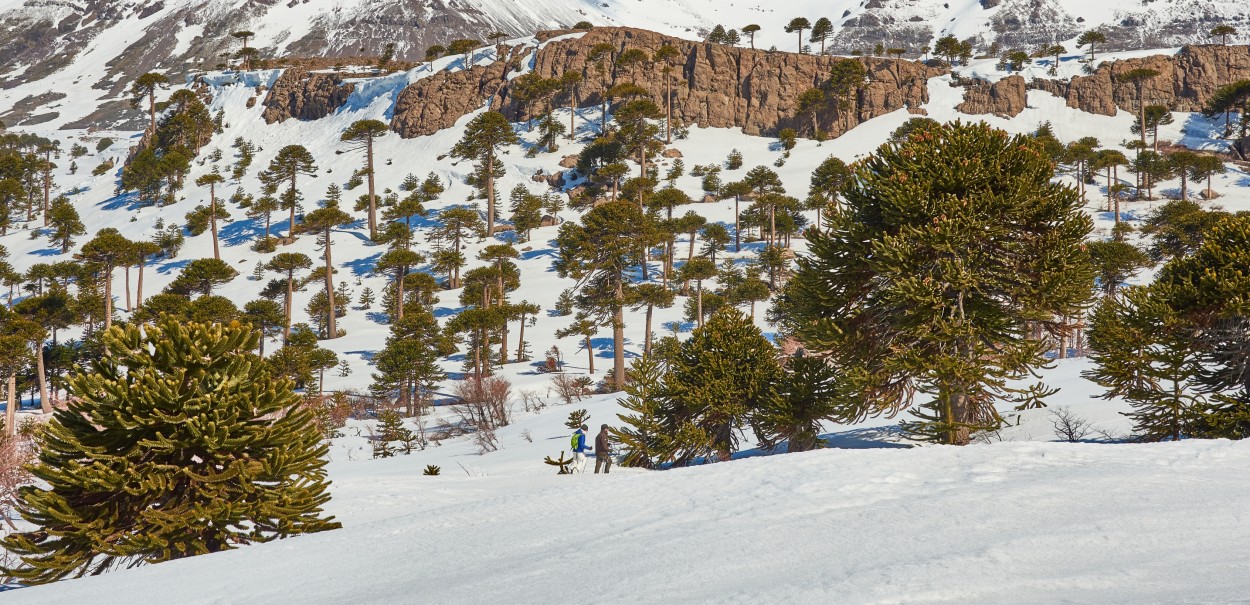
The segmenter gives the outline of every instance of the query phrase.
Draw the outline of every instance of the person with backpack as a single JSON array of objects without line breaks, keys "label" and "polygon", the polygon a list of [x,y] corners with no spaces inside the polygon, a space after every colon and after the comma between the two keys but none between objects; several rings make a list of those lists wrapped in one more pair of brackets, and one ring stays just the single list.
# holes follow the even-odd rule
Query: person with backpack
[{"label": "person with backpack", "polygon": [[574,460],[570,466],[570,474],[577,473],[584,473],[584,469],[587,463],[587,459],[586,452],[591,451],[593,448],[586,446],[586,433],[588,426],[583,424],[571,437],[570,445],[572,446]]},{"label": "person with backpack", "polygon": [[609,474],[612,463],[609,428],[607,424],[602,424],[600,433],[597,436],[595,441],[596,457],[596,463],[595,474],[599,474],[601,466],[603,469],[604,474]]}]

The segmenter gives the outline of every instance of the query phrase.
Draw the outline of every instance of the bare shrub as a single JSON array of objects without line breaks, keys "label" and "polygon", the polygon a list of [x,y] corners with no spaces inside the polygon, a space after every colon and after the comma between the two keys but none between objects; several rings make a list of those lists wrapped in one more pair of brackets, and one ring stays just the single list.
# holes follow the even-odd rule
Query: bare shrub
[{"label": "bare shrub", "polygon": [[1067,407],[1063,407],[1051,411],[1050,415],[1055,434],[1060,439],[1073,443],[1082,441],[1093,429],[1088,421],[1077,416]]},{"label": "bare shrub", "polygon": [[585,376],[577,377],[567,374],[553,374],[551,382],[552,388],[560,399],[566,405],[581,401],[582,399],[590,394],[589,388],[593,382],[590,378]]},{"label": "bare shrub", "polygon": [[532,443],[533,441],[532,433],[528,428],[522,431],[521,435],[527,442]]},{"label": "bare shrub", "polygon": [[548,406],[547,402],[536,391],[530,390],[521,390],[519,393],[523,406],[524,411],[529,412],[538,412]]},{"label": "bare shrub", "polygon": [[493,429],[509,425],[512,417],[511,386],[510,382],[501,376],[490,376],[479,381],[466,379],[455,386],[455,394],[459,401],[454,407],[467,424],[475,428],[487,426]]}]

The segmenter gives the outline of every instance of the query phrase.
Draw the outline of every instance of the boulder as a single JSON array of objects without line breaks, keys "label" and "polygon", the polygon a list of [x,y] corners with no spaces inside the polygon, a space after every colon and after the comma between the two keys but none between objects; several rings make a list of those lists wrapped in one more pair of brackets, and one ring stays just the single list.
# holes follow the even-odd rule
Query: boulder
[{"label": "boulder", "polygon": [[549,227],[559,225],[560,221],[557,217],[549,215],[544,215],[540,220],[540,227]]},{"label": "boulder", "polygon": [[566,156],[559,162],[559,166],[563,168],[568,169],[576,168],[578,164],[579,157],[575,155],[569,155],[571,156]]},{"label": "boulder", "polygon": [[662,157],[671,159],[684,157],[681,151],[677,149],[673,148],[668,148],[661,153]]}]

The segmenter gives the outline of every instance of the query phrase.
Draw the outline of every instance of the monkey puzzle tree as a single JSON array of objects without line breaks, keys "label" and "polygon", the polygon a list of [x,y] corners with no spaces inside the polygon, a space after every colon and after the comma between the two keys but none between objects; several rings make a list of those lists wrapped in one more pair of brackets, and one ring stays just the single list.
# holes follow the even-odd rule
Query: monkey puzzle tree
[{"label": "monkey puzzle tree", "polygon": [[288,188],[279,196],[279,205],[281,209],[289,210],[289,219],[288,238],[294,238],[296,227],[295,221],[297,209],[302,196],[297,186],[298,176],[314,176],[318,169],[310,152],[302,145],[294,144],[283,147],[271,162],[267,170],[261,174],[261,178],[270,194],[284,183]]},{"label": "monkey puzzle tree", "polygon": [[497,156],[502,148],[517,144],[519,140],[511,125],[500,112],[488,111],[472,119],[466,127],[463,138],[451,150],[451,156],[464,160],[478,161],[478,169],[487,204],[487,235],[491,237],[494,233],[495,209],[495,179],[503,174],[502,163],[497,161]]},{"label": "monkey puzzle tree", "polygon": [[554,266],[559,276],[577,279],[577,306],[594,317],[597,324],[610,323],[613,329],[614,383],[617,390],[623,387],[625,378],[624,345],[624,308],[629,302],[627,268],[640,262],[638,242],[646,239],[649,221],[638,206],[622,199],[601,205],[584,214],[580,223],[569,222],[562,225],[557,240],[558,256]]},{"label": "monkey puzzle tree", "polygon": [[162,74],[153,72],[149,72],[141,75],[133,82],[130,91],[132,107],[137,107],[146,99],[150,119],[149,130],[154,137],[156,133],[156,107],[155,96],[159,89],[169,84],[169,78]]},{"label": "monkey puzzle tree", "polygon": [[754,42],[756,33],[758,33],[762,28],[757,24],[749,24],[742,27],[741,31],[749,36],[749,40],[752,50],[755,50]]},{"label": "monkey puzzle tree", "polygon": [[915,436],[953,444],[967,444],[973,430],[997,425],[994,398],[1016,390],[1007,381],[1024,377],[1043,364],[1048,344],[1033,335],[1035,326],[1078,314],[1092,295],[1093,271],[1082,244],[1092,225],[1074,188],[1051,182],[1055,167],[1031,137],[1009,135],[983,124],[956,123],[928,128],[927,135],[885,145],[860,164],[844,193],[845,209],[832,218],[830,230],[809,232],[810,255],[799,258],[798,269],[774,310],[785,331],[798,337],[810,351],[828,352],[836,367],[844,368],[853,418],[912,407],[921,393],[933,396],[906,428]]},{"label": "monkey puzzle tree", "polygon": [[126,258],[133,253],[133,243],[113,228],[106,228],[99,231],[95,237],[84,245],[77,257],[83,260],[101,265],[104,285],[104,302],[105,306],[104,317],[106,331],[112,324],[112,278],[113,270]]},{"label": "monkey puzzle tree", "polygon": [[326,449],[309,408],[300,405],[289,381],[272,377],[251,355],[259,335],[247,326],[188,323],[166,316],[154,325],[117,327],[103,333],[104,354],[86,371],[71,377],[68,407],[58,412],[45,427],[38,463],[32,469],[40,483],[22,489],[18,511],[35,529],[10,535],[3,546],[22,560],[19,566],[5,570],[8,575],[35,584],[102,573],[112,569],[173,560],[340,526],[321,510],[330,497],[324,465]]},{"label": "monkey puzzle tree", "polygon": [[1147,130],[1146,121],[1146,108],[1144,98],[1144,86],[1146,81],[1158,76],[1160,72],[1156,70],[1145,68],[1135,68],[1120,75],[1120,81],[1130,83],[1135,86],[1137,102],[1139,111],[1139,122],[1138,126],[1140,135],[1140,142],[1144,145],[1146,142],[1146,134]]},{"label": "monkey puzzle tree", "polygon": [[811,24],[807,18],[798,17],[791,20],[784,28],[785,33],[797,33],[798,37],[798,48],[796,52],[803,53],[803,31],[811,28]]},{"label": "monkey puzzle tree", "polygon": [[196,181],[196,186],[204,186],[206,185],[210,187],[210,204],[208,212],[213,249],[214,258],[220,260],[220,252],[219,248],[217,223],[218,213],[217,200],[215,192],[216,186],[225,180],[223,176],[215,172],[198,177]]},{"label": "monkey puzzle tree", "polygon": [[367,174],[368,194],[368,223],[371,239],[376,239],[378,234],[376,210],[377,206],[376,197],[374,161],[374,140],[386,134],[388,128],[386,124],[378,120],[359,120],[350,125],[346,131],[340,136],[341,141],[354,143],[353,149],[364,149],[366,153],[366,163],[365,170]]},{"label": "monkey puzzle tree", "polygon": [[296,283],[304,281],[296,278],[296,272],[311,268],[312,262],[310,258],[301,253],[288,253],[276,254],[266,266],[268,270],[284,274],[286,281],[286,288],[284,302],[285,323],[283,333],[285,344],[290,338],[293,299]]},{"label": "monkey puzzle tree", "polygon": [[1090,30],[1082,33],[1076,40],[1077,47],[1089,45],[1090,61],[1096,60],[1096,45],[1106,43],[1106,37],[1102,32],[1095,30]]},{"label": "monkey puzzle tree", "polygon": [[333,339],[338,337],[336,321],[336,303],[333,277],[332,244],[332,233],[334,228],[348,225],[353,222],[353,218],[333,204],[332,203],[309,214],[305,217],[304,229],[318,233],[318,241],[322,247],[325,264],[324,281],[328,307],[327,320],[327,339]]}]

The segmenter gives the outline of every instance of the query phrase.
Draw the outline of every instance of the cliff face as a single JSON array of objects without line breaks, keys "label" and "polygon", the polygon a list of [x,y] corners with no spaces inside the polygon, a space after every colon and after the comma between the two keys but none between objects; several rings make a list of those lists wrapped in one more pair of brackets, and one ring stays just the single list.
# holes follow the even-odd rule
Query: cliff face
[{"label": "cliff face", "polygon": [[405,138],[430,135],[443,129],[453,126],[458,119],[480,108],[489,99],[497,99],[501,93],[508,75],[518,67],[524,51],[519,45],[507,51],[508,60],[496,62],[486,66],[476,66],[466,71],[450,72],[442,71],[420,80],[404,89],[398,96],[390,128]]},{"label": "cliff face", "polygon": [[1029,88],[1044,90],[1066,99],[1068,106],[1101,115],[1115,115],[1117,107],[1129,112],[1137,111],[1137,91],[1134,83],[1122,81],[1122,75],[1133,69],[1144,68],[1158,71],[1159,75],[1144,82],[1141,94],[1147,104],[1166,104],[1176,111],[1200,111],[1216,89],[1223,85],[1250,78],[1250,46],[1233,46],[1206,45],[1184,47],[1174,56],[1158,55],[1103,63],[1092,75],[1075,77],[1069,82],[1050,80],[1034,80]]},{"label": "cliff face", "polygon": [[969,87],[965,92],[964,100],[956,109],[961,112],[969,114],[991,114],[1006,118],[1016,117],[1027,107],[1027,91],[1025,81],[1020,75],[1012,75],[992,84],[982,82]]},{"label": "cliff face", "polygon": [[[790,126],[803,133],[811,130],[812,118],[797,115],[796,100],[802,92],[824,82],[837,58],[763,51],[680,40],[649,31],[623,28],[596,28],[579,38],[549,41],[534,57],[534,73],[544,78],[558,78],[571,71],[582,76],[575,92],[579,106],[597,107],[606,91],[617,83],[632,82],[642,87],[663,106],[667,76],[658,68],[650,65],[616,66],[609,57],[601,66],[589,58],[594,46],[609,44],[617,53],[634,47],[651,54],[667,43],[680,52],[671,73],[673,114],[681,123],[706,127],[740,127],[749,135],[771,134]],[[441,74],[416,82],[401,94],[391,127],[403,137],[421,136],[446,127],[490,98],[492,106],[517,121],[541,116],[542,107],[524,105],[511,96],[506,80],[510,69],[499,65],[479,67],[462,74]],[[944,71],[908,61],[860,58],[869,73],[869,83],[843,104],[830,102],[815,115],[818,128],[832,136],[839,136],[863,121],[904,108],[916,107],[928,101],[927,79]]]},{"label": "cliff face", "polygon": [[315,120],[332,114],[345,103],[355,88],[353,84],[345,84],[339,75],[331,73],[310,73],[304,68],[295,67],[286,69],[271,88],[262,104],[266,108],[261,116],[270,124],[292,118],[303,120]]}]

